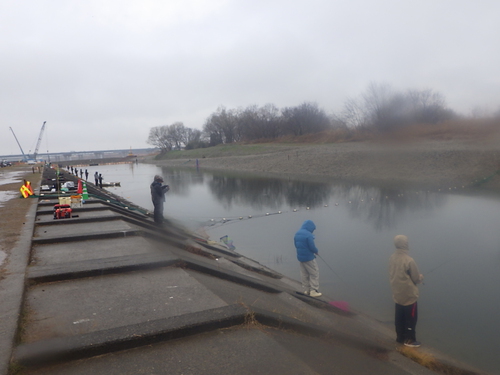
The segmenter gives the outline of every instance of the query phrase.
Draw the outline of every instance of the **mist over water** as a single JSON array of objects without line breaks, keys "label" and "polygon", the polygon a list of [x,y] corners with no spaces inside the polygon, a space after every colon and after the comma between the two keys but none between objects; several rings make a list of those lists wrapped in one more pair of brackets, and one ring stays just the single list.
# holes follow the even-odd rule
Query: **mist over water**
[{"label": "mist over water", "polygon": [[174,169],[141,164],[88,167],[90,177],[96,170],[102,174],[105,182],[120,181],[121,186],[109,190],[147,209],[152,209],[149,186],[155,174],[161,174],[170,186],[165,205],[165,215],[180,221],[190,228],[204,227],[212,240],[217,241],[227,234],[233,241],[237,251],[291,278],[299,280],[299,269],[292,238],[305,219],[312,219],[316,224],[316,243],[320,251],[320,291],[334,300],[345,300],[354,308],[392,326],[394,305],[388,280],[388,259],[394,250],[393,237],[400,233],[409,237],[410,254],[416,261],[425,278],[425,285],[420,285],[418,339],[424,343],[479,368],[496,373],[500,367],[500,360],[497,355],[497,333],[500,329],[497,317],[500,306],[500,230],[500,201],[499,197],[468,195],[463,192],[407,191],[369,186],[300,181],[229,173]]}]

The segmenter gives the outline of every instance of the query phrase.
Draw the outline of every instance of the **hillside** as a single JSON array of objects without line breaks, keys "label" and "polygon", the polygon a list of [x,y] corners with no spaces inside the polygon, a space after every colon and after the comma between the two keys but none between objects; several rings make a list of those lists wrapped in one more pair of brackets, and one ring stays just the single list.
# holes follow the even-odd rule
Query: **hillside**
[{"label": "hillside", "polygon": [[500,177],[497,173],[500,169],[500,141],[495,133],[488,136],[460,138],[441,140],[425,138],[414,138],[410,141],[398,139],[375,139],[363,141],[334,143],[274,143],[243,145],[223,145],[205,149],[169,152],[166,159],[149,161],[163,165],[189,167],[195,167],[197,158],[200,168],[253,172],[302,178],[324,178],[362,183],[372,183],[404,188],[432,188],[477,187],[500,190]]}]

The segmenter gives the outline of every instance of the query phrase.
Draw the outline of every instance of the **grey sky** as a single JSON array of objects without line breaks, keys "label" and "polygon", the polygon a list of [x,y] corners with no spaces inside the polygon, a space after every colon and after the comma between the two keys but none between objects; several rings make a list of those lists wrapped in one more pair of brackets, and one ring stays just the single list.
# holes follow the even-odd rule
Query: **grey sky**
[{"label": "grey sky", "polygon": [[475,106],[497,111],[500,106],[500,2],[493,0],[425,0],[415,1],[387,0],[309,1],[287,0],[143,0],[139,1],[113,0],[0,0],[0,154],[19,154],[19,149],[8,127],[13,128],[25,152],[33,151],[43,120],[48,122],[39,152],[70,151],[149,147],[146,142],[151,127],[182,121],[188,127],[201,129],[205,119],[221,105],[231,108],[272,103],[280,107],[297,105],[305,101],[315,102],[328,113],[339,111],[347,98],[360,95],[371,82],[389,84],[395,89],[432,89],[444,95],[450,108],[467,115]]}]

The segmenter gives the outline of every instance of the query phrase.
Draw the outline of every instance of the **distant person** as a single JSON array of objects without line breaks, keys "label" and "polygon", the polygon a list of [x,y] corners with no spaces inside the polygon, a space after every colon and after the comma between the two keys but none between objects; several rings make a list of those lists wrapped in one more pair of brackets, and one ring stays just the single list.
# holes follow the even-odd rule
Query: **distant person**
[{"label": "distant person", "polygon": [[103,189],[102,188],[103,185],[102,184],[103,179],[102,174],[99,174],[98,178],[99,188]]},{"label": "distant person", "polygon": [[163,185],[164,181],[162,176],[156,175],[153,181],[150,186],[152,200],[154,207],[154,222],[157,224],[162,224],[164,220],[163,213],[165,198],[165,193],[170,190],[168,185]]},{"label": "distant person", "polygon": [[296,233],[294,237],[294,242],[297,253],[297,258],[299,262],[302,285],[305,290],[304,294],[314,297],[319,297],[323,294],[319,292],[319,269],[316,260],[316,256],[319,252],[315,245],[313,232],[317,228],[312,220],[306,220],[301,227]]},{"label": "distant person", "polygon": [[98,187],[99,185],[99,173],[96,171],[94,175],[95,182],[95,186]]},{"label": "distant person", "polygon": [[83,178],[83,169],[80,169],[80,178]]},{"label": "distant person", "polygon": [[389,264],[389,271],[390,283],[395,304],[395,327],[397,336],[396,341],[409,347],[418,347],[422,344],[416,340],[416,327],[418,315],[417,304],[417,300],[419,296],[419,291],[417,285],[423,281],[423,275],[419,273],[418,268],[413,258],[408,255],[409,250],[408,245],[408,238],[403,235],[398,235],[394,237],[395,253],[390,257]]},{"label": "distant person", "polygon": [[89,175],[87,168],[85,171],[85,174],[86,178],[85,176],[85,181],[89,180],[88,179],[88,175]]}]

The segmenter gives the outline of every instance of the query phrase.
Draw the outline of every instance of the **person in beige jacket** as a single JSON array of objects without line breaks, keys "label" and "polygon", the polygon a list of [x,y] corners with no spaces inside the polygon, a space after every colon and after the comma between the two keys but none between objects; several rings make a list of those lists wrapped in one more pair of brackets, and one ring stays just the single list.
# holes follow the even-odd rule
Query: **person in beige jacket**
[{"label": "person in beige jacket", "polygon": [[396,249],[389,261],[389,274],[392,293],[395,304],[395,315],[396,341],[410,347],[418,347],[422,344],[416,340],[416,334],[415,330],[418,318],[417,301],[419,295],[418,284],[423,281],[423,276],[419,271],[417,266],[413,258],[409,256],[408,239],[405,235],[398,235],[394,237],[394,242]]}]

